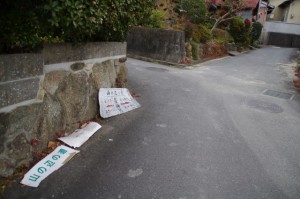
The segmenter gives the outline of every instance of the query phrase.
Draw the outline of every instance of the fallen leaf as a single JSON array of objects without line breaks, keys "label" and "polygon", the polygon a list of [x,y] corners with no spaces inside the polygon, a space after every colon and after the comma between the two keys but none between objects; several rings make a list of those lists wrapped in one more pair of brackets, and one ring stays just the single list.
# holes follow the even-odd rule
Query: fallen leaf
[{"label": "fallen leaf", "polygon": [[56,148],[57,145],[56,142],[52,141],[49,141],[47,147],[50,148]]},{"label": "fallen leaf", "polygon": [[34,138],[32,139],[31,139],[30,143],[32,147],[33,145],[33,147],[38,145],[39,144],[39,140],[35,138]]},{"label": "fallen leaf", "polygon": [[64,130],[62,130],[55,132],[54,135],[56,139],[61,137],[64,136],[65,132]]},{"label": "fallen leaf", "polygon": [[80,129],[81,129],[87,126],[88,123],[84,123],[80,125]]},{"label": "fallen leaf", "polygon": [[136,97],[134,98],[140,97],[135,91],[131,91],[133,92],[129,93],[133,96],[131,97]]}]

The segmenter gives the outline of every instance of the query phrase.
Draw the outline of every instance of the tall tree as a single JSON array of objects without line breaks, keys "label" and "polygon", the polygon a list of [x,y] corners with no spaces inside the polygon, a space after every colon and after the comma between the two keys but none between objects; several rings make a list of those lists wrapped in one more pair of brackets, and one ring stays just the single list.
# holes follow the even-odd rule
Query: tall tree
[{"label": "tall tree", "polygon": [[229,21],[237,17],[237,12],[238,12],[246,8],[247,8],[247,4],[245,0],[223,0],[223,2],[217,6],[221,7],[212,15],[211,14],[211,18],[215,21],[213,27],[211,28],[211,32],[216,28],[222,23]]}]

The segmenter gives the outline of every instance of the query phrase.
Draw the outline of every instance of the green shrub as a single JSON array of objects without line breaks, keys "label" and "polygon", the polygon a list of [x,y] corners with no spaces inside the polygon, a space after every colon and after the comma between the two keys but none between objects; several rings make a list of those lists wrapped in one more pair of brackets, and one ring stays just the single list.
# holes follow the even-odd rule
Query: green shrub
[{"label": "green shrub", "polygon": [[231,20],[230,29],[229,27],[229,32],[232,36],[235,42],[237,43],[241,43],[243,40],[244,23],[242,19],[243,18],[233,18],[235,19]]},{"label": "green shrub", "polygon": [[[187,22],[184,27],[185,36],[185,40],[188,41],[192,40],[198,43],[204,43],[212,38],[212,36],[209,30],[206,26],[202,25],[192,24],[194,23],[188,22]],[[178,26],[174,26],[173,28],[181,30],[181,27],[183,26],[176,25]]]},{"label": "green shrub", "polygon": [[146,26],[148,23],[148,18],[150,17],[151,13],[154,8],[154,4],[153,0],[142,0],[144,1],[136,0],[113,0],[115,1],[109,0],[98,0],[103,4],[105,4],[101,2],[105,2],[108,7],[107,14],[102,23],[100,31],[97,33],[97,37],[95,37],[97,41],[125,41],[128,31],[135,26],[141,25],[142,26]]},{"label": "green shrub", "polygon": [[180,24],[175,24],[177,25],[173,25],[172,28],[175,30],[179,30],[184,31],[185,27],[184,26]]},{"label": "green shrub", "polygon": [[198,43],[204,43],[212,38],[212,36],[209,29],[206,26],[202,25],[196,25],[194,29],[193,28],[192,36],[193,40],[197,42]]},{"label": "green shrub", "polygon": [[60,37],[64,40],[68,42],[77,42],[86,41],[94,35],[100,31],[101,24],[103,23],[107,14],[108,9],[106,4],[102,4],[98,1],[94,1],[76,0],[77,1],[69,0],[62,1],[58,0],[50,0],[44,5],[45,15],[44,17],[49,19],[45,23],[47,24],[46,31],[52,35]]},{"label": "green shrub", "polygon": [[151,14],[147,22],[148,26],[154,28],[163,28],[164,26],[164,21],[166,18],[166,14],[163,12],[159,10],[155,9],[153,10],[152,10]]},{"label": "green shrub", "polygon": [[207,10],[206,3],[204,0],[181,0],[180,8],[186,13],[187,19],[191,22],[195,24],[199,24],[204,22],[205,21],[206,21]]},{"label": "green shrub", "polygon": [[30,52],[38,50],[41,46],[41,40],[39,36],[41,32],[41,27],[39,21],[39,10],[41,5],[40,1],[26,0],[28,1],[16,0],[0,0],[0,25],[1,29],[0,34],[0,53],[4,52],[9,53]]},{"label": "green shrub", "polygon": [[232,36],[225,30],[217,28],[215,28],[212,32],[213,38],[220,43],[225,44],[229,43],[234,42],[234,40]]},{"label": "green shrub", "polygon": [[54,36],[58,36],[62,38],[66,41],[74,42],[91,41],[123,41],[126,37],[127,33],[131,27],[138,25],[144,24],[150,16],[151,12],[154,7],[153,0],[143,0],[145,1],[133,0],[129,1],[125,0],[69,0],[50,0],[44,7],[46,11],[50,29],[49,30]]},{"label": "green shrub", "polygon": [[243,45],[246,46],[250,44],[250,38],[249,34],[251,27],[251,23],[249,20],[245,20],[245,22],[241,17],[237,17],[232,20],[231,21],[229,29],[229,32],[233,38],[235,43],[239,45]]},{"label": "green shrub", "polygon": [[199,60],[199,44],[193,41],[191,42],[192,50],[192,54],[193,60]]},{"label": "green shrub", "polygon": [[154,0],[87,0],[46,0],[42,1],[34,0],[0,0],[0,7],[1,14],[0,19],[0,27],[2,28],[0,34],[0,53],[17,52],[29,52],[37,49],[42,46],[42,41],[59,41],[74,42],[97,41],[124,41],[129,30],[133,27],[139,25],[147,25],[149,18],[154,7]]},{"label": "green shrub", "polygon": [[255,41],[259,40],[259,38],[261,34],[263,26],[260,22],[255,22],[252,24],[252,28],[250,34],[251,41],[252,45]]}]

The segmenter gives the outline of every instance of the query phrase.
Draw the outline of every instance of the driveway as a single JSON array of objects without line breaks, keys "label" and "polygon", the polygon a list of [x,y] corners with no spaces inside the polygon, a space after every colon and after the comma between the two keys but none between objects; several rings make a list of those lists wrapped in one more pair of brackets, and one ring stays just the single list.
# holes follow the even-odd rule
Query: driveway
[{"label": "driveway", "polygon": [[300,198],[300,95],[295,93],[289,76],[291,69],[291,58],[295,57],[296,49],[278,48],[270,46],[234,57],[229,57],[204,63],[190,70],[173,68],[132,59],[128,59],[130,89],[140,95],[137,99],[143,107],[126,114],[108,119],[102,122],[103,128],[88,141],[80,150],[80,155],[74,158],[66,165],[43,181],[38,188],[22,188],[17,184],[7,191],[3,198],[58,198],[62,199],[103,198],[137,198],[215,199],[294,198]]}]

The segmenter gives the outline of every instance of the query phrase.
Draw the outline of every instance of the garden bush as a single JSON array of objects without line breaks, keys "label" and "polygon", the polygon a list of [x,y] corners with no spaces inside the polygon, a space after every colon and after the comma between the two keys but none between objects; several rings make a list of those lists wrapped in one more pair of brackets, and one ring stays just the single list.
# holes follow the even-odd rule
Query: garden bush
[{"label": "garden bush", "polygon": [[16,0],[0,0],[0,25],[1,29],[0,34],[0,53],[5,52],[9,53],[30,52],[33,50],[38,50],[41,46],[41,38],[40,40],[41,28],[39,18],[40,11],[41,5],[40,1],[26,0],[28,1]]},{"label": "garden bush", "polygon": [[27,51],[31,51],[36,49],[41,46],[43,40],[51,41],[51,38],[58,38],[59,41],[74,42],[97,41],[124,41],[129,30],[136,25],[147,25],[149,18],[154,7],[154,0],[130,0],[63,0],[46,0],[42,1],[34,0],[28,0],[24,1],[20,0],[0,0],[0,12],[1,10],[0,24],[2,29],[0,35],[0,53],[6,52],[15,52],[16,50]]},{"label": "garden bush", "polygon": [[234,42],[234,40],[232,36],[225,30],[217,28],[215,28],[214,30],[213,28],[212,34],[214,39],[220,43],[224,44],[224,45],[229,43]]},{"label": "garden bush", "polygon": [[152,28],[163,28],[165,26],[164,21],[165,19],[166,21],[166,14],[163,12],[159,10],[155,9],[153,9],[150,16],[149,17],[147,21],[147,25]]},{"label": "garden bush", "polygon": [[229,30],[228,30],[231,35],[233,38],[235,43],[239,45],[246,46],[248,46],[250,43],[250,35],[249,35],[251,27],[251,23],[250,20],[246,19],[245,22],[242,17],[237,17],[233,19],[232,18],[230,25]]},{"label": "garden bush", "polygon": [[62,37],[66,41],[74,42],[91,41],[121,41],[125,40],[127,33],[131,27],[144,24],[150,16],[154,6],[152,0],[145,0],[143,1],[135,0],[130,1],[124,0],[67,0],[63,1],[59,0],[50,0],[44,7],[46,11],[50,29],[48,30],[56,36]]},{"label": "garden bush", "polygon": [[[198,43],[204,43],[212,38],[212,36],[209,30],[206,26],[202,25],[199,25],[191,23],[192,22],[187,22],[184,27],[183,30],[185,33],[185,40],[188,41],[192,40]],[[177,25],[178,26],[173,26],[174,29],[181,30],[183,26]]]},{"label": "garden bush", "polygon": [[260,22],[255,22],[252,24],[252,28],[250,34],[251,41],[252,45],[255,41],[259,40],[259,38],[261,34],[263,26]]},{"label": "garden bush", "polygon": [[192,50],[192,56],[193,60],[199,60],[199,44],[193,41],[191,42]]},{"label": "garden bush", "polygon": [[175,31],[176,30],[184,31],[185,27],[184,26],[180,24],[175,24],[177,25],[173,25],[172,27]]},{"label": "garden bush", "polygon": [[194,29],[193,28],[192,36],[193,40],[197,42],[198,43],[204,43],[212,38],[212,36],[209,29],[206,26],[202,25],[196,25]]},{"label": "garden bush", "polygon": [[187,19],[191,22],[195,24],[199,24],[204,22],[206,21],[207,11],[206,2],[203,0],[181,0],[180,6],[183,11],[185,12]]}]

